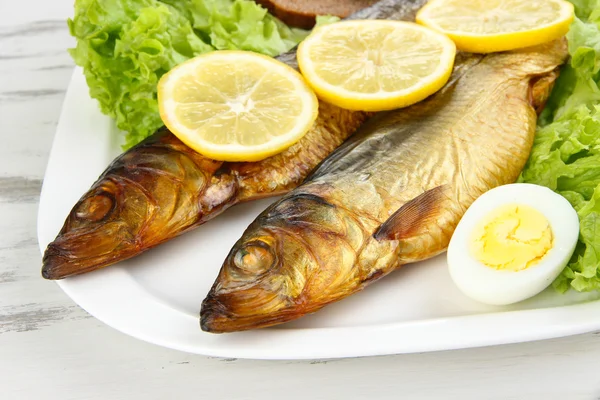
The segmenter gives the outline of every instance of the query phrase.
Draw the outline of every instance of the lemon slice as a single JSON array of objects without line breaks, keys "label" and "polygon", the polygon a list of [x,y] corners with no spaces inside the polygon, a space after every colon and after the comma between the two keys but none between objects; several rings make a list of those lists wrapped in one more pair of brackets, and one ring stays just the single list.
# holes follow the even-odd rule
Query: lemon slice
[{"label": "lemon slice", "polygon": [[456,51],[454,43],[444,35],[413,23],[396,21],[372,20],[357,20],[340,22],[315,29],[299,46],[297,55],[300,68],[304,76],[320,98],[337,106],[351,110],[380,111],[404,107],[422,100],[438,90],[446,83],[451,74]]},{"label": "lemon slice", "polygon": [[572,4],[564,0],[431,0],[417,13],[416,22],[448,35],[456,44],[458,49],[469,52],[486,53],[511,50],[545,43],[559,38],[566,34],[574,17],[574,8]]},{"label": "lemon slice", "polygon": [[198,56],[179,65],[163,76],[158,85],[158,101],[160,114],[164,123],[182,142],[203,155],[217,160],[230,161],[257,161],[281,152],[302,138],[314,123],[318,112],[318,99],[299,73],[290,67],[272,58],[254,53],[242,51],[217,51]]}]

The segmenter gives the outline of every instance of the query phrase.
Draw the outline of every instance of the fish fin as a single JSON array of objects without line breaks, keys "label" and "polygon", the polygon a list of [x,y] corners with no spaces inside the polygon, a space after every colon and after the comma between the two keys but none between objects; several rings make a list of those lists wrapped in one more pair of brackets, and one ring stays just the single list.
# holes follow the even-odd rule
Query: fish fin
[{"label": "fish fin", "polygon": [[547,101],[552,91],[554,84],[560,73],[560,69],[557,67],[556,69],[544,75],[533,77],[530,83],[528,96],[530,103],[538,115],[539,116],[545,107]]},{"label": "fish fin", "polygon": [[443,199],[447,198],[448,185],[441,185],[425,192],[406,203],[386,220],[372,236],[378,241],[387,240],[400,240],[411,236],[411,234],[419,229],[423,224],[428,223],[438,215],[442,210]]}]

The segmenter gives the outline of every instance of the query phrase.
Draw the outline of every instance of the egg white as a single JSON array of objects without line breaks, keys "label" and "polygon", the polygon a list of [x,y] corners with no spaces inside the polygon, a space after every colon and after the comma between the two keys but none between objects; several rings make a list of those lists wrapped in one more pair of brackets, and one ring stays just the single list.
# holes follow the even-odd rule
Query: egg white
[{"label": "egg white", "polygon": [[[560,274],[573,254],[579,236],[579,220],[576,212],[565,198],[545,187],[536,185],[519,183],[501,186],[488,191],[474,201],[459,223],[452,237],[448,248],[447,259],[451,278],[463,293],[480,302],[493,305],[506,305],[524,300],[537,294],[550,285]],[[497,270],[485,265],[472,256],[471,252],[472,234],[478,223],[497,208],[509,204],[526,205],[538,210],[548,221],[554,238],[552,247],[538,263],[524,270],[518,271]]]}]

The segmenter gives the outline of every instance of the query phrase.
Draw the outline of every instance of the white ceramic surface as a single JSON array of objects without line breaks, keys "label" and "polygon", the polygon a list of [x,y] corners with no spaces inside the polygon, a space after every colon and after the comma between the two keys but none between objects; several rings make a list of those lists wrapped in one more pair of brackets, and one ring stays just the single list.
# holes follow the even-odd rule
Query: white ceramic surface
[{"label": "white ceramic surface", "polygon": [[[269,359],[302,359],[347,357],[418,352],[502,344],[565,336],[600,329],[600,309],[599,294],[578,294],[558,295],[550,289],[530,300],[507,307],[484,306],[463,296],[450,280],[444,255],[423,263],[407,266],[371,286],[361,293],[329,306],[315,314],[282,326],[257,331],[220,335],[201,332],[198,322],[199,306],[212,283],[226,254],[245,228],[272,199],[235,207],[201,227],[131,260],[85,275],[59,281],[59,285],[78,304],[95,317],[118,330],[148,342],[193,353],[226,357]],[[111,121],[100,113],[95,102],[89,98],[82,72],[76,69],[67,93],[45,176],[38,217],[38,238],[42,250],[55,236],[72,206],[120,151],[117,133]]]}]

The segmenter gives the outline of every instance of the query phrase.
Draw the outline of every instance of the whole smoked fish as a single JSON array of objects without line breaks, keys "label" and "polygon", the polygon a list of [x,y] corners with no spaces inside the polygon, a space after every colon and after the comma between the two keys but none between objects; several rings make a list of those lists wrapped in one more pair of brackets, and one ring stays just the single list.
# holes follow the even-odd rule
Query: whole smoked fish
[{"label": "whole smoked fish", "polygon": [[[86,194],[73,207],[56,239],[48,245],[43,257],[42,276],[47,279],[60,279],[98,269],[132,257],[196,227],[213,218],[229,207],[241,202],[283,194],[300,184],[315,166],[352,134],[367,118],[370,114],[345,110],[321,102],[318,117],[312,129],[298,143],[281,153],[260,162],[244,163],[219,162],[202,156],[185,145],[166,129],[162,129],[146,140],[115,159]],[[384,0],[353,15],[353,19],[412,19],[415,10],[424,4],[425,0]],[[281,61],[297,69],[295,50],[278,57]]]},{"label": "whole smoked fish", "polygon": [[533,142],[537,117],[536,110],[543,108],[560,65],[567,59],[566,41],[559,40],[546,45],[507,53],[490,54],[486,56],[464,55],[458,59],[451,81],[440,91],[426,100],[408,108],[376,115],[363,125],[353,137],[324,161],[304,183],[265,210],[249,227],[230,252],[201,309],[201,327],[204,331],[219,333],[266,327],[296,319],[355,293],[404,264],[427,259],[444,251],[457,224],[469,205],[479,196],[493,187],[514,182],[525,164]]}]

